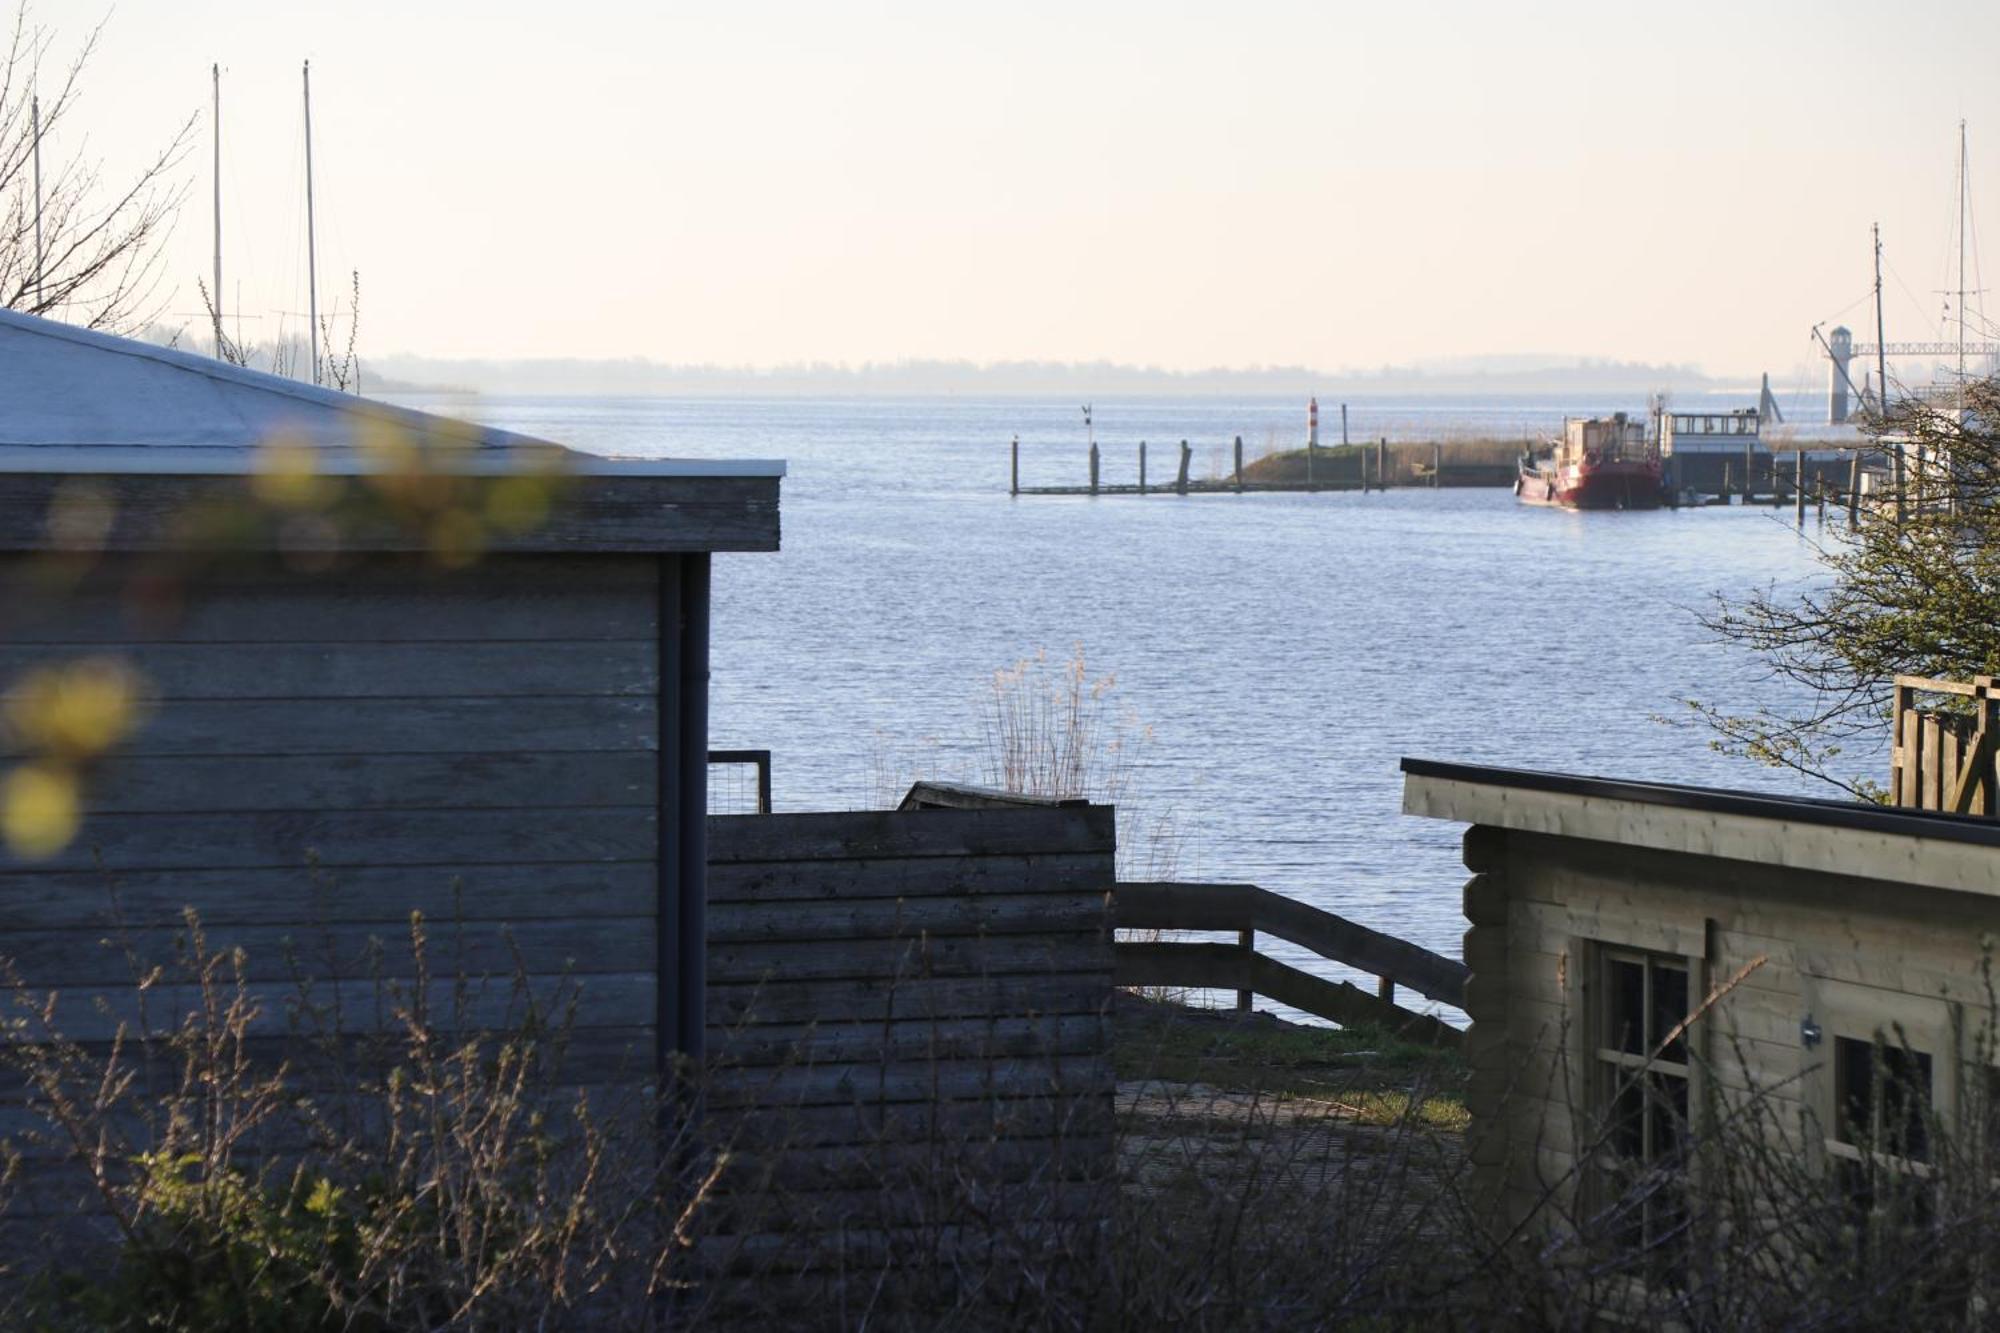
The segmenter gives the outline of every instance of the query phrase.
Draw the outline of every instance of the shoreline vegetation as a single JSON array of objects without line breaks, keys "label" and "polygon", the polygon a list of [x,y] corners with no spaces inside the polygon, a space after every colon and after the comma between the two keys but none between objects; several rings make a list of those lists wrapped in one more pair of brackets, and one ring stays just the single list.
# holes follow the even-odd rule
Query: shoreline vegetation
[{"label": "shoreline vegetation", "polygon": [[1328,485],[1358,481],[1365,460],[1369,485],[1378,484],[1378,446],[1384,455],[1387,486],[1428,486],[1434,460],[1439,468],[1438,485],[1449,487],[1482,486],[1511,486],[1516,476],[1516,459],[1534,442],[1526,438],[1471,437],[1426,441],[1392,440],[1383,445],[1372,442],[1316,447],[1309,453],[1304,447],[1271,453],[1243,465],[1246,484],[1306,486],[1309,472],[1315,484]]}]

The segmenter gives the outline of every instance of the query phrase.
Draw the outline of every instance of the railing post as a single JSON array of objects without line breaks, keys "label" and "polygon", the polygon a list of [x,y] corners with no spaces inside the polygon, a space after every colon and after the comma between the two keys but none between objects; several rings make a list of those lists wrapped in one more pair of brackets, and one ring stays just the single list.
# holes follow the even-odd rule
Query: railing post
[{"label": "railing post", "polygon": [[[1255,929],[1245,929],[1238,932],[1238,942],[1242,955],[1240,977],[1246,979],[1254,966],[1255,952]],[[1236,994],[1236,1008],[1239,1013],[1247,1013],[1252,1011],[1253,991],[1246,989],[1239,989]]]},{"label": "railing post", "polygon": [[1378,978],[1377,992],[1378,998],[1389,1003],[1394,1003],[1396,987],[1394,981],[1386,976]]}]

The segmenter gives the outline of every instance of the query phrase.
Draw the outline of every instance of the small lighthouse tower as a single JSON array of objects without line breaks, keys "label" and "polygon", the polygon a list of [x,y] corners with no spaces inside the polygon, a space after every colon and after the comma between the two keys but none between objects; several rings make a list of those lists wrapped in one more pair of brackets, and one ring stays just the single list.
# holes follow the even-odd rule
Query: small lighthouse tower
[{"label": "small lighthouse tower", "polygon": [[1828,424],[1840,424],[1848,420],[1849,410],[1848,396],[1849,368],[1852,356],[1852,336],[1850,330],[1843,326],[1833,328],[1826,342],[1831,363],[1829,374],[1828,399]]},{"label": "small lighthouse tower", "polygon": [[1307,443],[1309,448],[1318,446],[1318,411],[1316,397],[1309,398],[1308,417],[1308,438]]}]

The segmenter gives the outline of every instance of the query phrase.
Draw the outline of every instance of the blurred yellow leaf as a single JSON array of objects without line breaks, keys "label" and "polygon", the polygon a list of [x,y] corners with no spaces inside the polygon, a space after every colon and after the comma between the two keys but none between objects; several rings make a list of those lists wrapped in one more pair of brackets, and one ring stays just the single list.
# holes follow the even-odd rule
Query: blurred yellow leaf
[{"label": "blurred yellow leaf", "polygon": [[0,834],[14,854],[28,860],[44,860],[62,851],[74,838],[81,823],[81,801],[77,776],[68,769],[39,764],[23,764],[12,769],[0,783]]},{"label": "blurred yellow leaf", "polygon": [[533,531],[544,524],[549,514],[551,481],[541,476],[508,475],[495,480],[487,491],[484,508],[487,522],[497,532],[517,535]]},{"label": "blurred yellow leaf", "polygon": [[139,681],[129,667],[115,659],[95,658],[32,671],[6,696],[3,715],[9,733],[31,747],[67,760],[82,761],[99,756],[130,734],[137,722]]},{"label": "blurred yellow leaf", "polygon": [[448,568],[461,568],[476,562],[484,552],[487,544],[486,532],[478,517],[464,509],[449,509],[438,515],[432,523],[429,532],[430,552],[438,563]]},{"label": "blurred yellow leaf", "polygon": [[326,507],[338,496],[340,486],[336,479],[321,474],[318,452],[310,442],[299,437],[280,434],[264,442],[256,452],[251,481],[252,492],[263,504],[282,509],[318,509]]}]

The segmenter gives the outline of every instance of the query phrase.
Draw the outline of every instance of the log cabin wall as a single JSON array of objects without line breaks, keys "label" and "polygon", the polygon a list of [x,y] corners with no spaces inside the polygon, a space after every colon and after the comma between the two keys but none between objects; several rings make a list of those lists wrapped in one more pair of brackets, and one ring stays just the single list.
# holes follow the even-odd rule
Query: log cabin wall
[{"label": "log cabin wall", "polygon": [[742,1156],[741,1182],[774,1167],[784,1189],[732,1204],[735,1237],[762,1262],[837,1268],[867,1262],[901,1228],[980,1217],[988,1247],[1101,1221],[1110,1166],[1113,1077],[1108,1041],[1113,955],[1108,899],[1114,878],[1113,809],[1074,805],[1039,809],[926,810],[711,818],[709,893],[709,1042],[718,1064],[709,1093],[713,1132]]},{"label": "log cabin wall", "polygon": [[[1610,1090],[1674,1036],[1674,1024],[1691,1015],[1684,1041],[1654,1068],[1686,1083],[1690,1124],[1716,1114],[1770,1131],[1782,1152],[1834,1153],[1838,1043],[1886,1040],[1930,1057],[1932,1104],[1948,1120],[2000,1088],[1992,948],[2000,935],[2000,847],[1989,821],[1841,803],[1488,770],[1407,760],[1406,810],[1471,821],[1465,837],[1465,938],[1469,1135],[1476,1193],[1510,1226],[1542,1208],[1545,1221],[1589,1213],[1588,1184],[1615,1148]],[[1614,1033],[1619,967],[1624,978],[1670,978],[1643,1035]]]},{"label": "log cabin wall", "polygon": [[[10,582],[0,679],[13,684],[36,666],[110,656],[134,666],[151,692],[142,723],[91,780],[81,836],[51,861],[27,863],[0,852],[0,949],[30,988],[60,990],[56,1023],[73,1040],[104,1041],[141,1016],[128,950],[170,964],[186,908],[197,912],[210,951],[244,949],[260,1033],[276,1041],[303,1025],[298,977],[311,978],[310,1000],[354,1030],[391,1022],[379,997],[413,980],[412,912],[427,919],[435,1015],[448,1026],[500,1027],[520,1011],[517,974],[538,998],[573,990],[576,1002],[571,1074],[579,1084],[651,1080],[654,1063],[661,655],[675,650],[658,632],[658,581],[678,556],[505,556],[452,575],[409,563],[375,564],[319,580],[274,571],[213,577],[180,607],[152,604],[122,577],[98,578],[38,609],[21,581]],[[169,1025],[194,1002],[171,968],[144,1005],[149,1026]],[[450,978],[463,971],[476,983],[454,995]]]}]

